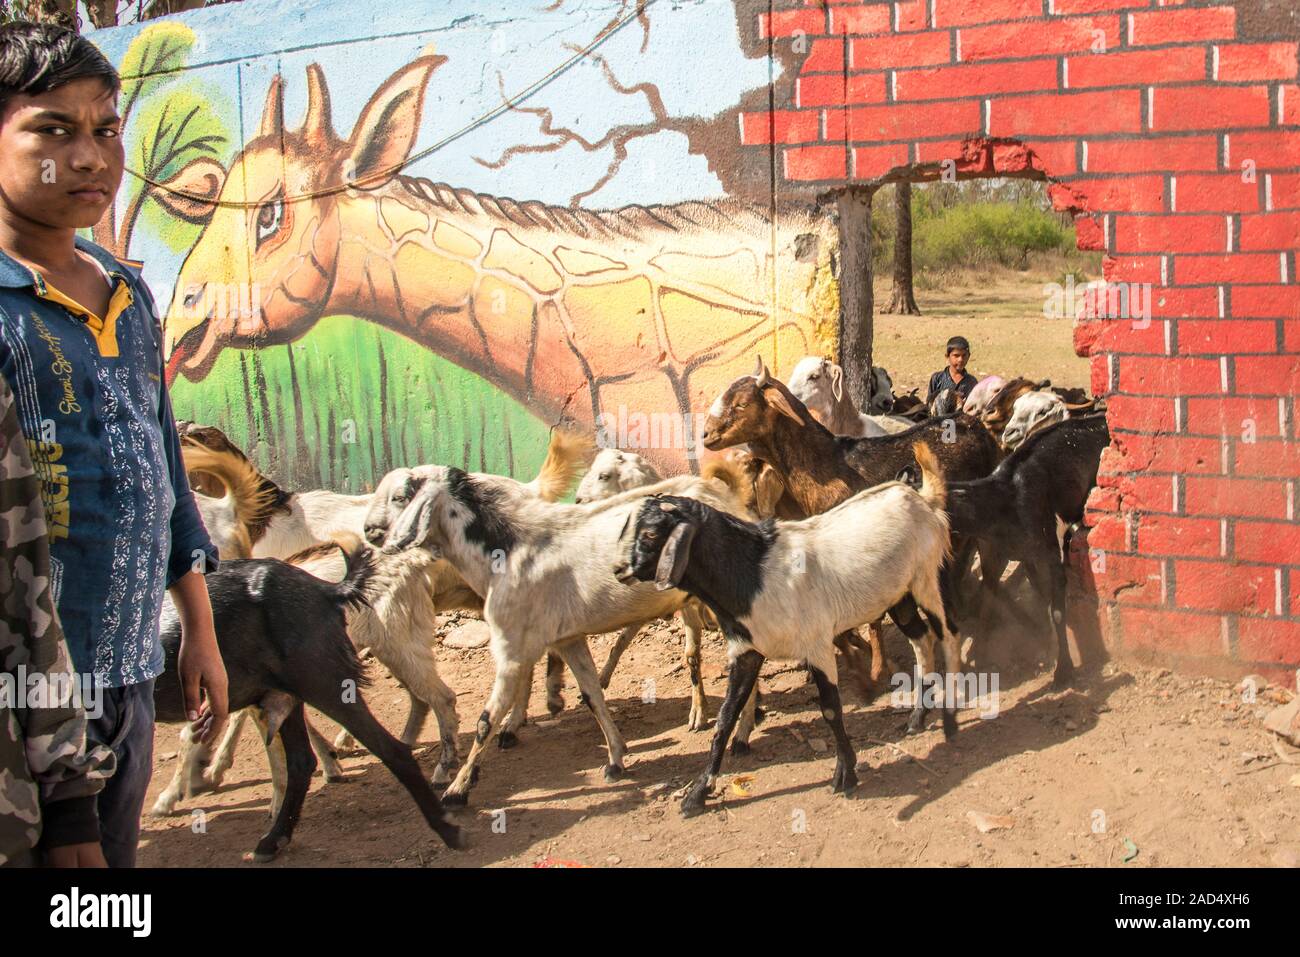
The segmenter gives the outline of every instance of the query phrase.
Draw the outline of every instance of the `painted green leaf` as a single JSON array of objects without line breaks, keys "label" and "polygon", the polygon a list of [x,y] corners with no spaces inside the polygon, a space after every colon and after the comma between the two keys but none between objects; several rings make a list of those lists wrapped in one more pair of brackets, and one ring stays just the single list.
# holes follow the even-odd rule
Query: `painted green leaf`
[{"label": "painted green leaf", "polygon": [[192,29],[182,23],[161,21],[145,28],[130,44],[119,66],[119,73],[122,78],[121,97],[121,116],[128,117],[135,104],[162,85],[175,77],[175,72],[181,68],[194,44],[196,37]]},{"label": "painted green leaf", "polygon": [[133,155],[135,168],[150,179],[156,181],[168,181],[193,160],[206,155],[221,160],[231,138],[222,117],[223,111],[214,106],[213,91],[187,85],[174,87],[166,96],[151,97],[143,102],[135,124],[141,132],[135,141]]}]

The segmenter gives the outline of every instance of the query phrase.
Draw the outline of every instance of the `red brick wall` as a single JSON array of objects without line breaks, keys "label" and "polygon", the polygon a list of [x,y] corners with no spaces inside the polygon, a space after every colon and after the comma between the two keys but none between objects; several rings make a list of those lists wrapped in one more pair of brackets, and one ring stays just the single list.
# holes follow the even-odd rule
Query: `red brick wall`
[{"label": "red brick wall", "polygon": [[[1091,359],[1093,390],[1107,397],[1113,438],[1074,557],[1076,577],[1110,647],[1123,653],[1162,659],[1192,670],[1282,672],[1300,665],[1300,525],[1296,509],[1300,467],[1295,395],[1300,384],[1300,287],[1295,283],[1300,232],[1300,90],[1294,29],[1280,23],[1272,33],[1251,6],[1117,0],[912,0],[897,3],[787,0],[758,15],[758,31],[789,70],[776,86],[773,111],[742,115],[742,140],[771,151],[784,188],[824,190],[897,178],[914,165],[955,159],[959,175],[1045,174],[1054,206],[1075,212],[1080,247],[1104,250],[1107,280],[1153,283],[1151,324],[1104,316],[1075,324],[1076,348]],[[935,176],[933,165],[911,173]]]}]

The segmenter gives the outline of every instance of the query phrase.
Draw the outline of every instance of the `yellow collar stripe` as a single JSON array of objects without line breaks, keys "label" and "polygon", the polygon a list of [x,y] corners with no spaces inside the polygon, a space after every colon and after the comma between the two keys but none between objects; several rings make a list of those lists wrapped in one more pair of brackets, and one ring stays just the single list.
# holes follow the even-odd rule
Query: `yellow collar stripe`
[{"label": "yellow collar stripe", "polygon": [[119,352],[116,331],[116,322],[123,312],[133,304],[133,297],[128,283],[120,276],[114,274],[115,286],[111,296],[107,314],[103,319],[47,283],[42,282],[37,285],[37,296],[62,306],[75,315],[83,318],[87,327],[91,332],[101,357],[118,358]]}]

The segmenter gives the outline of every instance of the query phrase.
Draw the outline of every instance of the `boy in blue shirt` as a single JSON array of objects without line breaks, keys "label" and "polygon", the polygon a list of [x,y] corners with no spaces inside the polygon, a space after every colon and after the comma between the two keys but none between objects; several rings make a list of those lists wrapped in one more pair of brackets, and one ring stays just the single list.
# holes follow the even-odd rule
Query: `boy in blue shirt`
[{"label": "boy in blue shirt", "polygon": [[947,341],[946,348],[947,366],[930,377],[926,402],[926,406],[931,406],[939,393],[946,389],[951,389],[956,393],[958,410],[968,396],[978,380],[966,370],[970,355],[970,344],[963,336],[954,336]]},{"label": "boy in blue shirt", "polygon": [[56,26],[15,23],[0,27],[0,374],[12,385],[24,434],[42,487],[50,545],[52,588],[75,671],[102,686],[103,714],[88,721],[87,745],[107,744],[116,756],[117,770],[97,798],[104,855],[110,866],[133,866],[141,811],[152,770],[153,682],[164,666],[158,625],[164,589],[170,590],[183,625],[179,665],[189,715],[202,741],[212,741],[226,718],[226,677],[216,642],[204,575],[218,561],[188,486],[163,373],[161,323],[138,267],[75,235],[77,229],[93,226],[114,201],[125,167],[116,102],[120,83],[112,64],[87,40]]}]

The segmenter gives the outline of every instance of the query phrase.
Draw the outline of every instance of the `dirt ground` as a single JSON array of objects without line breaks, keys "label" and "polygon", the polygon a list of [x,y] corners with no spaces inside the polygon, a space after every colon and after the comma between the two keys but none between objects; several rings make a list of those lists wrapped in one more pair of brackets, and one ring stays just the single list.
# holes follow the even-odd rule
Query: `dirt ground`
[{"label": "dirt ground", "polygon": [[[607,694],[629,745],[628,777],[612,785],[601,780],[605,754],[599,730],[569,681],[566,709],[554,720],[546,714],[540,680],[535,684],[532,715],[513,750],[490,749],[469,807],[454,813],[471,840],[468,851],[450,852],[428,831],[410,799],[376,759],[362,752],[343,757],[347,782],[327,785],[317,773],[292,845],[272,866],[685,866],[736,865],[1147,866],[1300,865],[1300,766],[1281,762],[1259,717],[1289,693],[1271,687],[1250,705],[1229,683],[1109,664],[1069,692],[1053,693],[1046,665],[999,669],[1000,693],[995,718],[963,709],[958,737],[946,743],[936,721],[920,736],[904,736],[905,715],[883,695],[867,706],[846,689],[846,725],[858,754],[860,785],[850,800],[829,793],[834,749],[804,671],[769,661],[761,678],[766,719],[753,734],[751,755],[727,759],[709,813],[683,820],[673,793],[703,768],[711,733],[687,732],[688,680],[680,661],[680,626],[675,620],[646,629],[627,652]],[[220,792],[200,795],[168,819],[145,819],[141,866],[236,867],[267,826],[270,791],[266,762],[250,722],[237,760]],[[459,650],[438,648],[439,672],[459,694],[463,750],[491,681],[492,661],[486,648]],[[406,696],[381,666],[371,662],[375,683],[365,697],[385,725],[396,734],[405,719]],[[178,726],[159,726],[150,805],[174,768]],[[723,643],[706,638],[704,670],[712,717],[725,689]],[[423,768],[431,774],[439,749],[432,717],[416,752]],[[901,668],[911,667],[907,644],[891,631],[886,644]],[[592,638],[593,654],[602,662],[613,638]],[[997,829],[982,833],[970,812],[981,814]],[[196,834],[194,810],[203,810],[205,827]],[[332,736],[332,723],[317,716],[317,726]]]},{"label": "dirt ground", "polygon": [[[944,366],[944,344],[953,335],[965,335],[972,345],[971,370],[981,378],[994,373],[1009,378],[1019,375],[1051,379],[1056,386],[1089,386],[1089,360],[1074,355],[1072,323],[1066,319],[1048,319],[1043,314],[1045,284],[1056,281],[1051,274],[997,269],[981,275],[963,273],[934,281],[934,287],[915,289],[922,316],[874,315],[873,361],[889,370],[898,394],[920,387],[923,395],[930,375]],[[878,305],[889,303],[890,280],[877,281],[874,298]]]}]

